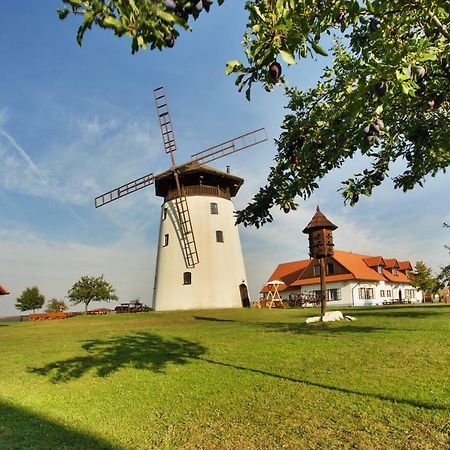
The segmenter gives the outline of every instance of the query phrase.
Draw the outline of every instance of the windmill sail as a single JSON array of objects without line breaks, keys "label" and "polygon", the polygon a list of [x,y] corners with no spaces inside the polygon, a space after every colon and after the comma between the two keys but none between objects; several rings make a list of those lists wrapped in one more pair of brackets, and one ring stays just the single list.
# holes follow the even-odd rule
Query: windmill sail
[{"label": "windmill sail", "polygon": [[109,203],[120,198],[144,188],[152,184],[153,184],[155,178],[152,172],[149,174],[127,183],[126,184],[107,192],[95,198],[95,207],[97,208]]},{"label": "windmill sail", "polygon": [[260,128],[217,145],[191,156],[191,163],[196,162],[200,164],[204,164],[247,148],[263,142],[267,140],[267,133],[265,128]]},{"label": "windmill sail", "polygon": [[180,243],[183,256],[187,268],[192,268],[199,263],[199,258],[193,229],[187,200],[182,191],[176,166],[174,154],[176,150],[176,143],[168,107],[168,103],[163,86],[154,90],[155,103],[163,141],[164,147],[166,154],[170,154],[172,165],[172,172],[174,176],[178,193],[178,197],[175,200],[175,204],[178,218],[180,235]]},{"label": "windmill sail", "polygon": [[95,207],[98,208],[146,187],[154,183],[155,179],[162,175],[173,174],[175,181],[178,195],[174,201],[177,217],[180,243],[184,259],[187,267],[191,268],[198,264],[199,259],[188,203],[179,179],[179,170],[189,164],[196,163],[202,165],[263,142],[267,140],[267,133],[265,129],[261,128],[229,140],[198,153],[192,155],[191,160],[181,165],[176,165],[174,154],[177,148],[166,96],[162,86],[154,90],[154,95],[156,107],[165,153],[170,155],[171,161],[171,168],[157,175],[152,173],[136,179],[103,194],[95,198]]},{"label": "windmill sail", "polygon": [[205,164],[212,161],[239,151],[263,142],[267,140],[267,133],[265,128],[261,128],[224,142],[201,152],[192,155],[189,162],[173,167],[169,170],[160,173],[156,175],[152,173],[139,178],[99,196],[95,200],[95,207],[97,208],[150,185],[153,184],[155,178],[167,173],[179,170],[185,166],[194,162],[201,164]]},{"label": "windmill sail", "polygon": [[154,94],[157,113],[161,131],[164,147],[166,154],[172,154],[176,149],[176,143],[169,111],[167,99],[163,87],[160,87],[154,90]]}]

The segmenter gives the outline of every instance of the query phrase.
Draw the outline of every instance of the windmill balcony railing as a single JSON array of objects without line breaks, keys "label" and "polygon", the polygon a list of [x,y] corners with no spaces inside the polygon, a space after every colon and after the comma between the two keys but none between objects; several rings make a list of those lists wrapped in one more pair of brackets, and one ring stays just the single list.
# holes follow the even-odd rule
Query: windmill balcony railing
[{"label": "windmill balcony railing", "polygon": [[[217,186],[199,185],[195,185],[193,186],[186,186],[182,188],[182,195],[187,197],[188,196],[207,196],[223,198],[230,200],[231,199],[230,190],[227,188],[222,188]],[[167,194],[164,201],[174,200],[172,199],[178,198],[178,189],[171,189]]]}]

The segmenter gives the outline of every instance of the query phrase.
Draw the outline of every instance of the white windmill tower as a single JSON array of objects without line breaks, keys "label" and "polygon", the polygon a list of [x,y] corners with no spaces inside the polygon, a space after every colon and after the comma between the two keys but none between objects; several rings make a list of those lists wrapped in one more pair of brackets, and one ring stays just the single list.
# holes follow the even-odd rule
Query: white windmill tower
[{"label": "white windmill tower", "polygon": [[155,183],[156,195],[164,198],[161,210],[161,219],[153,301],[153,308],[160,311],[190,309],[225,308],[239,307],[248,301],[245,270],[241,246],[233,212],[234,208],[231,200],[237,193],[244,180],[205,164],[267,140],[267,135],[264,127],[220,144],[191,156],[191,160],[181,165],[176,165],[174,155],[176,144],[164,89],[160,87],[154,90],[156,106],[165,152],[171,157],[171,168],[156,175],[151,173],[101,195],[94,200],[97,208]]}]

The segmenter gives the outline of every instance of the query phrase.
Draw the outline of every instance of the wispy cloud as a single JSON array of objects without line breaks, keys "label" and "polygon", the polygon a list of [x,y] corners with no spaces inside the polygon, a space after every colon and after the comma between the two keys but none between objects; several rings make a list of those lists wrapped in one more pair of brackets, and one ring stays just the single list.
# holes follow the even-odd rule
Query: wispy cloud
[{"label": "wispy cloud", "polygon": [[8,119],[8,111],[6,107],[0,109],[0,128],[3,128],[6,123]]},{"label": "wispy cloud", "polygon": [[[76,118],[60,117],[61,123],[71,130],[71,136],[63,135],[64,142],[59,143],[59,135],[49,136],[45,146],[37,151],[33,149],[34,154],[40,153],[38,163],[31,156],[32,152],[26,151],[8,131],[0,127],[0,157],[4,163],[0,167],[0,186],[7,192],[55,200],[61,203],[80,221],[85,225],[85,221],[75,209],[75,206],[93,208],[93,197],[152,171],[156,172],[165,168],[161,156],[162,152],[158,129],[149,129],[147,121],[143,119],[125,117],[107,118],[103,122],[95,116],[91,118]],[[160,199],[155,198],[153,187],[102,209],[99,214],[107,217],[126,233],[129,229],[144,231],[154,216],[153,208],[159,218]]]},{"label": "wispy cloud", "polygon": [[[40,169],[33,161],[26,151],[22,148],[10,134],[4,130],[0,128],[0,136],[4,137],[9,143],[11,147],[15,150],[24,163],[26,168],[25,173],[31,175],[30,179],[24,179],[23,175],[19,177],[17,173],[16,183],[33,188],[28,183],[34,179],[47,194],[50,198],[55,198],[61,202],[70,212],[78,220],[84,225],[87,224],[65,200],[58,191],[58,188],[45,171]],[[6,166],[6,170],[8,169],[8,165],[11,166],[16,165],[16,167],[21,165],[13,164],[17,162],[11,157],[6,159],[7,163]]]}]

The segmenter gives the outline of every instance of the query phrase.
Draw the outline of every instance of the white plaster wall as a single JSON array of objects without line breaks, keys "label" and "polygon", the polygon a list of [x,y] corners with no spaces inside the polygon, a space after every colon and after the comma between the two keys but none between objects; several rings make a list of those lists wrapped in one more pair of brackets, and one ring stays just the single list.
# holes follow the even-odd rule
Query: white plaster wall
[{"label": "white plaster wall", "polygon": [[[327,283],[327,289],[341,289],[341,300],[337,301],[328,301],[327,304],[332,307],[335,306],[352,306],[351,293],[351,285],[344,281],[342,282],[337,282]],[[282,292],[282,297],[287,300],[289,298],[289,294],[302,294],[309,293],[315,291],[320,290],[320,284],[310,284],[312,285],[302,286],[301,290],[299,289],[287,290]]]},{"label": "white plaster wall", "polygon": [[[193,268],[186,268],[177,231],[178,227],[176,218],[174,201],[165,202],[162,206],[161,218],[165,207],[169,210],[165,220],[161,220],[158,252],[155,276],[155,284],[153,300],[153,308],[157,311],[191,309],[237,308],[242,306],[239,287],[243,280],[247,284],[244,263],[238,230],[234,224],[235,220],[233,215],[234,207],[231,201],[223,198],[203,196],[188,196],[187,199],[200,262]],[[183,285],[183,273],[188,271],[192,273],[192,285]],[[222,230],[224,243],[216,242],[216,230]],[[211,214],[210,205],[213,202],[218,204],[218,214]],[[164,234],[169,234],[169,242],[168,246],[164,246]]]},{"label": "white plaster wall", "polygon": [[[328,306],[369,306],[382,305],[384,301],[389,301],[393,299],[398,299],[398,290],[402,289],[402,300],[414,303],[418,303],[422,302],[422,292],[416,290],[414,298],[407,299],[405,293],[405,289],[414,289],[413,285],[408,285],[404,284],[400,285],[383,281],[375,282],[358,281],[347,281],[327,283],[327,289],[341,289],[341,301],[328,301]],[[303,286],[301,290],[297,289],[287,290],[282,293],[283,299],[288,299],[290,294],[308,293],[313,291],[320,290],[320,284],[313,284],[311,285]],[[374,299],[359,299],[359,288],[373,288],[374,292]],[[380,290],[391,290],[392,295],[389,297],[381,297]]]}]

